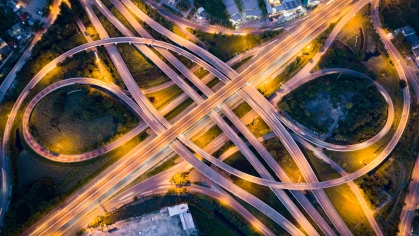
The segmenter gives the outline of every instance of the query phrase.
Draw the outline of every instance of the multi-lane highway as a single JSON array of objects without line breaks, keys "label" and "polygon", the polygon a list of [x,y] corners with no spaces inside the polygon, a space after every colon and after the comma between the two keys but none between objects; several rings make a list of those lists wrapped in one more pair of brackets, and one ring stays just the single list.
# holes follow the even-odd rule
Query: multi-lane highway
[{"label": "multi-lane highway", "polygon": [[[403,90],[404,100],[402,116],[396,131],[391,140],[377,158],[361,169],[337,179],[319,182],[317,178],[298,146],[281,122],[287,123],[282,120],[273,106],[252,86],[255,81],[262,81],[273,73],[297,53],[321,31],[315,30],[321,28],[347,6],[357,7],[365,5],[369,1],[359,1],[355,3],[348,1],[333,1],[318,7],[324,14],[312,16],[304,20],[300,26],[287,36],[281,36],[276,44],[268,49],[239,74],[227,65],[204,50],[164,28],[145,14],[128,0],[112,0],[113,4],[126,16],[133,28],[144,37],[140,32],[144,31],[125,7],[129,8],[133,14],[159,32],[196,55],[170,44],[150,39],[130,38],[109,39],[109,37],[88,3],[82,1],[92,23],[103,40],[89,43],[75,48],[53,60],[34,77],[20,95],[10,114],[2,144],[2,151],[7,144],[12,123],[30,89],[34,87],[46,73],[54,68],[58,62],[80,51],[99,46],[104,45],[133,98],[135,102],[114,87],[104,84],[99,85],[113,93],[126,98],[125,102],[156,133],[128,153],[111,172],[103,173],[91,183],[81,189],[67,201],[30,228],[25,234],[62,234],[91,210],[95,209],[100,201],[106,201],[112,194],[166,156],[162,154],[169,147],[181,156],[199,171],[228,191],[257,208],[293,235],[302,234],[300,230],[266,204],[233,184],[196,158],[186,147],[190,148],[215,165],[229,173],[249,181],[270,187],[287,207],[308,234],[313,235],[318,234],[282,189],[303,190],[312,189],[317,200],[340,234],[349,236],[351,233],[338,214],[321,188],[334,186],[348,182],[372,170],[384,160],[397,144],[406,125],[409,113],[410,99],[409,89]],[[139,89],[113,43],[132,43],[160,68],[189,96],[197,103],[196,107],[171,124],[156,110]],[[295,161],[304,176],[306,183],[293,183],[269,153],[232,112],[225,102],[236,93],[261,116],[280,139]],[[193,125],[202,121],[208,115],[236,145],[257,170],[262,178],[248,175],[225,164],[192,143],[184,134]],[[223,81],[225,85],[214,92],[194,75],[167,50],[182,54],[206,69]],[[283,182],[276,181],[226,122],[219,116],[220,110],[247,139]],[[291,191],[326,235],[334,234],[333,230],[323,221],[314,219],[319,214],[299,191]],[[154,47],[201,91],[206,95],[202,97],[160,59],[146,45]],[[96,1],[99,9],[124,35],[133,36],[132,32],[123,27],[100,2]],[[24,123],[28,121],[30,112],[38,100],[60,85],[55,84],[33,99],[25,113]],[[32,142],[29,132],[28,137],[24,139],[36,149],[38,144]],[[92,83],[91,79],[73,79],[81,83]],[[397,69],[402,76],[405,68],[401,67]],[[386,126],[379,134],[386,134]],[[389,121],[393,117],[389,108]],[[391,108],[391,100],[386,100]],[[371,142],[379,140],[375,136]],[[382,93],[386,97],[385,89]],[[317,139],[310,139],[315,143]]]}]

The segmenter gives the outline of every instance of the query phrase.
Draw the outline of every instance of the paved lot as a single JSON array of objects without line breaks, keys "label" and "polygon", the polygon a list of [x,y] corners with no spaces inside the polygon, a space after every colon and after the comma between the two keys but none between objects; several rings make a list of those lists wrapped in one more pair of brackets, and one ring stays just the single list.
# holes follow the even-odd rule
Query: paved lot
[{"label": "paved lot", "polygon": [[130,222],[122,221],[117,222],[113,225],[108,227],[109,230],[115,227],[119,229],[111,233],[92,230],[92,236],[110,235],[115,236],[123,236],[146,235],[160,236],[179,235],[188,235],[186,231],[183,230],[179,216],[170,217],[167,208],[163,208],[159,213],[146,215],[146,216],[136,218],[132,218]]}]

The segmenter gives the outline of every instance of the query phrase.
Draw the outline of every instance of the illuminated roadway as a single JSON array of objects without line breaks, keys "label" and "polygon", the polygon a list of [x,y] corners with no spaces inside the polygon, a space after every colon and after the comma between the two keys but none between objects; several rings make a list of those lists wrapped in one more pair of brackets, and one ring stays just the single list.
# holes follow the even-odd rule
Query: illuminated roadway
[{"label": "illuminated roadway", "polygon": [[[237,84],[231,85],[233,82],[228,83],[213,96],[209,98],[200,105],[192,111],[198,111],[199,114],[188,114],[185,118],[181,119],[166,131],[162,132],[162,134],[167,134],[172,136],[172,139],[167,138],[166,140],[173,140],[174,137],[179,136],[171,132],[184,127],[188,125],[184,124],[180,121],[186,121],[189,119],[194,119],[198,120],[204,115],[208,113],[212,108],[212,99],[214,104],[218,104],[224,100],[220,100],[229,97],[226,94],[230,93],[236,89],[243,86],[246,82],[246,79],[250,79],[249,76],[240,76],[236,79],[233,79],[235,83],[237,79]],[[210,170],[206,170],[205,167],[200,166],[192,159],[191,162],[198,166],[196,168],[202,172],[207,172]],[[253,72],[260,66],[257,65],[252,65],[248,71]],[[287,183],[278,183],[274,182],[273,185],[268,186],[287,186]],[[317,185],[321,186],[321,184],[326,182],[320,183],[312,183],[313,187]],[[265,61],[274,55],[269,55],[264,57]],[[185,156],[188,158],[194,158],[186,152]],[[292,186],[301,186],[305,184],[292,184]],[[157,152],[157,149],[151,151],[147,151],[150,153],[156,150]],[[218,178],[218,176],[214,175],[214,179]],[[267,180],[261,180],[268,184]],[[166,143],[161,146],[162,147],[166,146]],[[160,136],[155,139],[161,139]],[[164,143],[165,139],[161,140]],[[159,141],[152,141],[156,143]],[[204,108],[201,110],[198,108]],[[180,152],[183,150],[177,150]],[[176,132],[181,132],[180,130]],[[361,170],[365,169],[365,167],[362,169]],[[220,95],[219,97],[216,95]],[[220,181],[222,179],[218,179]],[[203,112],[206,111],[206,113]]]},{"label": "illuminated roadway", "polygon": [[[52,24],[56,17],[59,12],[59,6],[60,0],[54,0],[52,3],[52,8],[45,24],[45,28],[42,30],[34,34],[34,37],[32,41],[21,57],[3,81],[0,86],[0,103],[2,102],[6,93],[12,84],[15,78],[16,78],[16,74],[21,68],[31,54],[33,47],[43,34],[47,31],[48,27]],[[11,190],[8,159],[5,155],[4,146],[0,146],[1,170],[1,183],[0,206],[0,226],[2,225],[4,214],[2,213],[7,211],[9,202],[9,197],[11,197]]]}]

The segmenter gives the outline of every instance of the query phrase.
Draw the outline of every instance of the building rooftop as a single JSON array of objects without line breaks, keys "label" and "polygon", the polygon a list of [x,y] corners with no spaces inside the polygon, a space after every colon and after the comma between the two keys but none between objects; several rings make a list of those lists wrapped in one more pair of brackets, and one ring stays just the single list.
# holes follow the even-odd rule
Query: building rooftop
[{"label": "building rooftop", "polygon": [[235,22],[239,21],[241,19],[241,15],[238,13],[234,15],[231,17],[231,21],[232,20]]},{"label": "building rooftop", "polygon": [[180,214],[184,212],[187,212],[188,210],[189,209],[187,204],[178,204],[180,205],[176,205],[172,207],[168,207],[169,215],[172,216]]},{"label": "building rooftop", "polygon": [[418,35],[417,37],[414,33],[413,35],[406,36],[405,39],[405,40],[411,44],[415,43],[415,42],[419,41]]},{"label": "building rooftop", "polygon": [[244,10],[248,10],[257,9],[259,8],[258,3],[256,0],[243,0]]},{"label": "building rooftop", "polygon": [[253,9],[255,10],[248,10],[244,13],[246,13],[246,16],[251,17],[261,17],[262,11],[258,9]]},{"label": "building rooftop", "polygon": [[230,15],[231,16],[235,15],[235,14],[239,13],[239,11],[234,1],[235,0],[223,0],[223,2],[226,7],[227,11]]}]

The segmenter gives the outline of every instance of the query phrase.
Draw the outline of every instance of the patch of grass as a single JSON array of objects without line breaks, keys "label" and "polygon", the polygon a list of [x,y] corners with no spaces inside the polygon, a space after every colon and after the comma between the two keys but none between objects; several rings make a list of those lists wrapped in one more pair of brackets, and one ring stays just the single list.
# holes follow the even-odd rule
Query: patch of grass
[{"label": "patch of grass", "polygon": [[251,132],[257,137],[261,137],[270,132],[272,132],[272,131],[268,125],[266,123],[261,117],[257,117],[250,123],[246,125]]},{"label": "patch of grass", "polygon": [[[57,163],[46,160],[35,153],[24,143],[21,143],[22,134],[16,129],[16,124],[13,129],[10,142],[11,144],[9,155],[11,160],[13,185],[14,189],[9,210],[5,216],[5,224],[1,231],[7,235],[6,229],[9,232],[16,229],[20,232],[39,219],[63,201],[72,193],[81,187],[116,161],[123,155],[147,137],[145,132],[124,144],[126,146],[118,148],[106,154],[94,159],[80,163]],[[23,197],[28,194],[29,189],[26,187],[32,185],[33,183],[41,181],[46,178],[54,180],[53,195],[40,202],[31,200],[27,202]],[[34,210],[27,218],[19,212],[23,210],[18,207],[23,204],[28,204]]]},{"label": "patch of grass", "polygon": [[254,47],[275,37],[282,33],[282,31],[267,31],[259,35],[248,35],[244,36],[234,35],[212,34],[192,29],[187,29],[191,32],[203,42],[204,42],[209,52],[210,52],[221,60],[226,61],[230,59],[236,55],[234,54],[239,54],[244,51],[248,50]]},{"label": "patch of grass", "polygon": [[221,82],[220,81],[218,78],[215,78],[213,79],[209,82],[208,81],[207,86],[210,88],[212,88]]},{"label": "patch of grass", "polygon": [[237,118],[241,118],[243,117],[249,112],[253,109],[252,108],[247,102],[243,102],[235,108],[234,107],[233,112],[239,117]]},{"label": "patch of grass", "polygon": [[191,138],[191,139],[195,144],[201,148],[203,148],[208,145],[208,144],[222,133],[222,130],[216,125],[214,125],[203,133],[198,133]]},{"label": "patch of grass", "polygon": [[150,101],[154,106],[156,109],[160,109],[167,105],[175,98],[183,92],[176,84],[161,90],[155,92],[149,93],[145,95]]},{"label": "patch of grass", "polygon": [[190,98],[188,98],[180,104],[174,109],[164,116],[166,119],[170,121],[182,112],[188,107],[194,103],[192,99]]},{"label": "patch of grass", "polygon": [[263,142],[264,147],[269,151],[272,156],[278,163],[291,179],[293,182],[297,182],[304,181],[304,178],[302,174],[297,165],[289,153],[285,148],[279,138],[275,137],[275,138],[267,140]]}]

